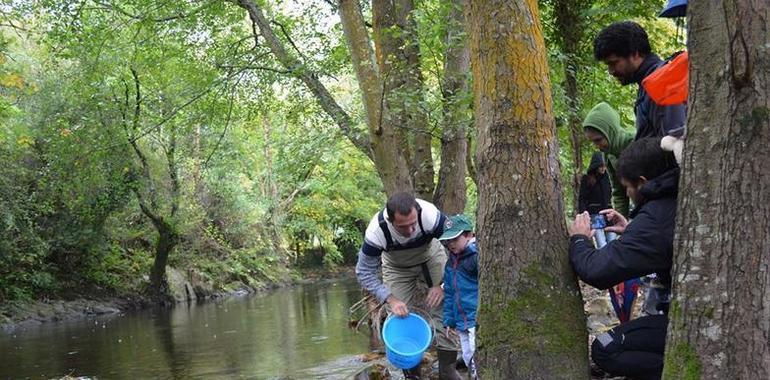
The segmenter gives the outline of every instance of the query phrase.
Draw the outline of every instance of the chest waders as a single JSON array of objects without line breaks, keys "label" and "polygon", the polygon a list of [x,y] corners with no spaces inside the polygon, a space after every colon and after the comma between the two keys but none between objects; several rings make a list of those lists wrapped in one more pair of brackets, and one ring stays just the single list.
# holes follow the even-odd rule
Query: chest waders
[{"label": "chest waders", "polygon": [[[447,257],[443,247],[438,240],[431,235],[426,233],[422,223],[421,208],[417,205],[418,224],[421,236],[413,241],[403,244],[396,242],[392,237],[382,211],[378,215],[378,221],[387,243],[382,256],[382,271],[383,281],[388,287],[394,297],[404,302],[410,307],[416,306],[428,310],[424,303],[425,289],[438,286],[443,282],[443,275]],[[457,350],[457,344],[446,338],[443,332],[443,302],[429,310],[430,316],[430,323],[434,329],[437,347],[449,350]]]}]

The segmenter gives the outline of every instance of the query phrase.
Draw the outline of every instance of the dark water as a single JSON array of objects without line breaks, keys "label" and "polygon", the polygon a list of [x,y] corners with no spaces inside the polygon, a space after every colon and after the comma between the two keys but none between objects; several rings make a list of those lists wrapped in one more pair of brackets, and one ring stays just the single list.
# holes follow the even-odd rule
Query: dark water
[{"label": "dark water", "polygon": [[261,379],[346,379],[365,366],[354,356],[368,351],[368,339],[363,333],[356,334],[346,327],[348,308],[362,296],[354,279],[292,287],[267,294],[162,310],[145,310],[120,316],[61,323],[50,323],[8,334],[0,332],[0,379],[49,378],[65,376],[92,376],[101,379],[225,379],[238,378]]}]

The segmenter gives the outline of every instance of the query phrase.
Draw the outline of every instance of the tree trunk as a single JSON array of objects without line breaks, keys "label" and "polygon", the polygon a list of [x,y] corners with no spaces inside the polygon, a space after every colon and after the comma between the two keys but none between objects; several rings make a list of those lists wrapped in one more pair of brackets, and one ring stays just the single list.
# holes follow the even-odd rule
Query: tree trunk
[{"label": "tree trunk", "polygon": [[482,377],[497,379],[585,379],[589,377],[586,324],[576,278],[569,264],[567,250],[568,245],[559,175],[558,151],[544,42],[536,0],[496,0],[471,3],[468,16],[477,132],[477,172],[479,184],[478,234],[481,253],[480,262],[479,326],[486,326],[480,330],[478,354]]},{"label": "tree trunk", "polygon": [[201,126],[197,122],[193,131],[191,152],[192,164],[192,173],[193,187],[196,197],[199,197],[203,189],[201,170],[202,159],[201,146]]},{"label": "tree trunk", "polygon": [[[166,217],[161,214],[160,198],[152,174],[148,157],[143,151],[136,137],[140,131],[143,99],[139,74],[132,66],[130,70],[132,75],[134,96],[132,105],[130,98],[131,88],[126,81],[123,104],[117,103],[121,110],[123,126],[126,132],[126,137],[136,156],[141,166],[141,171],[132,167],[132,177],[134,181],[132,190],[137,198],[142,213],[151,220],[158,233],[154,262],[150,275],[149,294],[159,300],[164,300],[167,293],[165,270],[168,257],[170,253],[177,244],[179,239],[174,222],[179,207],[180,189],[176,159],[177,131],[173,126],[169,127],[169,134],[165,151],[168,174],[170,182],[169,206],[170,212]],[[129,108],[133,109],[129,118]]]},{"label": "tree trunk", "polygon": [[383,103],[387,111],[383,115],[382,123],[393,128],[399,142],[395,147],[406,160],[412,177],[415,191],[418,197],[431,200],[434,187],[434,173],[431,149],[431,135],[428,129],[427,116],[422,107],[423,99],[422,78],[419,65],[420,59],[415,23],[411,15],[414,6],[411,0],[373,0],[372,5],[373,23],[373,32],[376,60],[383,85]]},{"label": "tree trunk", "polygon": [[690,90],[687,140],[683,159],[673,269],[675,299],[672,303],[664,373],[665,379],[769,379],[770,374],[770,165],[770,73],[769,3],[765,0],[731,1],[703,0],[688,3],[690,71]]},{"label": "tree trunk", "polygon": [[364,102],[374,162],[387,194],[391,194],[397,191],[413,191],[413,186],[408,164],[403,152],[399,147],[407,146],[406,142],[399,139],[393,125],[387,121],[390,117],[383,96],[384,87],[380,72],[375,64],[369,36],[366,29],[358,0],[341,0],[339,4],[339,11],[343,28],[349,48]]},{"label": "tree trunk", "polygon": [[467,141],[466,136],[467,126],[470,121],[468,102],[468,85],[467,76],[470,65],[470,52],[466,36],[463,12],[467,5],[467,0],[454,0],[447,22],[447,30],[445,38],[447,49],[445,57],[443,85],[442,87],[444,118],[441,146],[441,165],[439,173],[439,180],[433,198],[433,203],[446,214],[455,214],[464,212],[467,199],[466,176]]},{"label": "tree trunk", "polygon": [[168,288],[166,280],[166,267],[168,259],[170,253],[178,243],[178,236],[173,227],[165,221],[161,221],[157,223],[153,220],[158,232],[158,237],[156,241],[155,256],[150,277],[150,287],[149,289],[150,295],[159,300],[163,300],[167,295]]},{"label": "tree trunk", "polygon": [[568,116],[568,124],[572,153],[572,177],[570,181],[573,193],[573,209],[577,213],[580,182],[583,169],[581,142],[583,133],[582,128],[580,96],[577,76],[579,65],[580,47],[584,28],[581,16],[581,12],[590,6],[589,1],[583,0],[564,0],[554,2],[554,13],[555,17],[557,36],[561,44],[562,51],[566,57],[564,64],[565,76],[564,86],[567,104]]},{"label": "tree trunk", "polygon": [[[403,77],[403,85],[395,91],[403,94],[399,100],[405,110],[407,118],[405,125],[401,126],[411,137],[411,169],[416,194],[421,198],[431,201],[435,185],[435,174],[432,153],[432,137],[424,102],[423,78],[420,66],[420,54],[417,27],[413,16],[414,4],[412,0],[396,0],[396,17],[398,32],[389,34],[399,43],[396,51],[391,52],[393,57],[400,61],[402,68],[398,74]],[[382,1],[375,1],[374,4],[378,4]]]},{"label": "tree trunk", "polygon": [[283,265],[288,266],[287,254],[284,254],[281,233],[282,225],[283,227],[285,209],[281,206],[280,194],[277,181],[274,174],[274,169],[272,149],[270,144],[271,138],[271,123],[268,116],[263,115],[261,124],[263,136],[263,153],[265,169],[265,177],[264,181],[265,189],[263,196],[269,200],[269,205],[267,218],[264,223],[267,234],[267,239],[272,246],[272,250],[278,255]]}]

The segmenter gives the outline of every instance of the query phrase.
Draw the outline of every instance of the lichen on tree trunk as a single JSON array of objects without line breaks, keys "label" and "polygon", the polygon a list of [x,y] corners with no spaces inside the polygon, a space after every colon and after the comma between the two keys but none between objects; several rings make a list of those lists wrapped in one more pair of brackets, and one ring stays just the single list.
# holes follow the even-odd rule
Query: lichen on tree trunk
[{"label": "lichen on tree trunk", "polygon": [[734,1],[706,0],[688,3],[690,74],[687,135],[682,167],[675,242],[673,274],[674,286],[664,372],[664,379],[770,379],[770,167],[767,163],[770,159],[770,39],[768,18],[770,3],[764,0]]},{"label": "lichen on tree trunk", "polygon": [[487,378],[523,379],[584,379],[589,377],[585,319],[576,279],[568,261],[567,238],[559,173],[558,151],[544,43],[536,0],[472,2],[468,13],[475,106],[475,122],[478,133],[476,162],[479,187],[478,234],[480,249],[480,265],[479,326],[479,360],[482,373]]}]

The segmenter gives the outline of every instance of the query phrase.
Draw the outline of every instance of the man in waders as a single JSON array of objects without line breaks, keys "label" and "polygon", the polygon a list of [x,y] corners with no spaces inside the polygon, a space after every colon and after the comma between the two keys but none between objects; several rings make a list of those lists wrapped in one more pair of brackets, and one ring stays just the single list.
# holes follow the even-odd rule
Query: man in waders
[{"label": "man in waders", "polygon": [[[390,196],[385,207],[373,217],[366,230],[362,247],[359,253],[356,268],[357,279],[361,285],[381,302],[387,302],[390,309],[397,316],[407,316],[411,307],[424,306],[431,316],[430,323],[436,331],[442,331],[443,321],[442,311],[443,291],[441,286],[447,255],[437,238],[441,236],[448,219],[433,204],[416,198],[409,193],[399,192]],[[455,368],[458,346],[443,334],[435,334],[439,363],[439,379],[454,380],[461,378]],[[407,379],[419,379],[419,367],[404,371]],[[427,289],[427,297],[423,299],[417,296],[423,289]],[[377,275],[382,268],[382,281]]]}]

